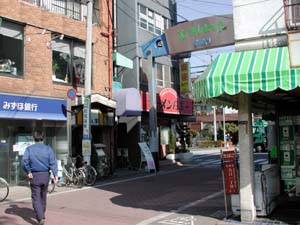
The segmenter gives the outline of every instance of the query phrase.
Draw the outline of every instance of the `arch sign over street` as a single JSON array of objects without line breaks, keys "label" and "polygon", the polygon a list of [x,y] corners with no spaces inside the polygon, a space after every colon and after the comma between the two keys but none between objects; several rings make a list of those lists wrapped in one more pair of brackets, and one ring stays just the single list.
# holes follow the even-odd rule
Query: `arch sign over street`
[{"label": "arch sign over street", "polygon": [[174,55],[182,53],[191,52],[208,49],[226,46],[234,44],[234,36],[233,15],[221,15],[219,16],[215,16],[203,18],[195,20],[188,22],[184,22],[170,28],[166,30],[164,34],[153,39],[143,45],[142,48],[144,58],[147,58],[148,50],[151,49],[152,51],[152,56],[156,57],[168,55]]}]

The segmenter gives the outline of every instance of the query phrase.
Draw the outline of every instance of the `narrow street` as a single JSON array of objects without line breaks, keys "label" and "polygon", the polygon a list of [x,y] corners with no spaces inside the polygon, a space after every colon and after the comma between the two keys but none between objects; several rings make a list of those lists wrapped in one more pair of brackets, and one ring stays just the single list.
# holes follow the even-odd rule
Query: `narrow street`
[{"label": "narrow street", "polygon": [[[46,216],[46,224],[57,225],[79,225],[83,224],[120,225],[128,225],[137,224],[141,225],[152,224],[202,224],[206,220],[206,224],[216,224],[217,219],[221,219],[225,217],[221,170],[219,166],[209,167],[204,169],[198,166],[182,167],[166,171],[161,171],[156,175],[147,175],[140,177],[134,177],[117,181],[105,182],[90,188],[76,189],[70,189],[64,192],[57,191],[57,192],[48,196],[48,206]],[[32,210],[29,196],[19,202],[14,202],[0,205],[0,225],[18,225],[35,224],[34,214]]]}]

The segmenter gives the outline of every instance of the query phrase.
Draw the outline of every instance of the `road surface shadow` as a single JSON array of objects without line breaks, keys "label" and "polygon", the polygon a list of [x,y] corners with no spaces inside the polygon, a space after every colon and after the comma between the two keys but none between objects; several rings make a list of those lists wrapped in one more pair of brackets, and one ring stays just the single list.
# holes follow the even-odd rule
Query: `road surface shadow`
[{"label": "road surface shadow", "polygon": [[6,214],[22,217],[21,218],[24,220],[28,223],[34,225],[38,225],[38,223],[35,218],[35,214],[33,210],[32,209],[25,206],[26,207],[20,207],[20,203],[19,205],[15,204],[10,204],[8,208],[5,211]]}]

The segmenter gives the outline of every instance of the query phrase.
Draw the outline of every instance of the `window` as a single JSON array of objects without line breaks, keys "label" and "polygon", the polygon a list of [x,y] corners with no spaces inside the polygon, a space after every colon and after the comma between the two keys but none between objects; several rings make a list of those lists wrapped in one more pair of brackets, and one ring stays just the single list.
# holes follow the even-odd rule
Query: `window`
[{"label": "window", "polygon": [[156,79],[157,87],[159,87],[163,88],[164,87],[163,83],[164,85],[163,78],[163,65],[161,64],[157,64],[157,75]]},{"label": "window", "polygon": [[0,29],[0,74],[3,75],[22,76],[24,71],[24,52],[23,35],[24,27],[20,25],[4,20],[3,19]]},{"label": "window", "polygon": [[157,80],[156,78],[157,87],[163,88],[168,87],[173,87],[174,82],[173,81],[171,72],[171,68],[169,66],[161,64],[157,64]]},{"label": "window", "polygon": [[69,39],[62,40],[52,40],[52,63],[53,77],[53,81],[62,82],[70,84],[83,85],[84,83],[84,79],[85,65],[84,67],[85,59],[85,43],[83,42],[76,41]]},{"label": "window", "polygon": [[299,23],[300,21],[300,0],[291,0],[291,4],[292,18],[292,22],[295,23]]},{"label": "window", "polygon": [[158,14],[153,11],[142,5],[139,5],[139,26],[144,29],[152,33],[154,33],[158,35],[161,35],[168,26],[168,19]]},{"label": "window", "polygon": [[63,15],[71,18],[76,20],[80,20],[84,21],[87,14],[87,6],[79,0],[21,0],[24,2],[31,4],[49,11],[55,13]]}]

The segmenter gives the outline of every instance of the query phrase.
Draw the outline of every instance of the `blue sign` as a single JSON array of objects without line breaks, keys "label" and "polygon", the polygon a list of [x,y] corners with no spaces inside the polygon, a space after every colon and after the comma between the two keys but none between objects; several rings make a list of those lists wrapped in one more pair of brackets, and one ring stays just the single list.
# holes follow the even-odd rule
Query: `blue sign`
[{"label": "blue sign", "polygon": [[146,58],[147,58],[147,54],[149,48],[150,49],[152,50],[152,57],[156,57],[169,55],[169,52],[166,38],[165,34],[162,35],[152,39],[142,46],[143,57]]},{"label": "blue sign", "polygon": [[71,89],[68,89],[67,93],[67,97],[72,100],[74,100],[76,97],[76,90],[73,88],[69,88]]},{"label": "blue sign", "polygon": [[33,97],[12,95],[4,95],[0,94],[0,118],[10,118],[23,119],[46,120],[53,120],[66,121],[66,101],[64,100]]}]

